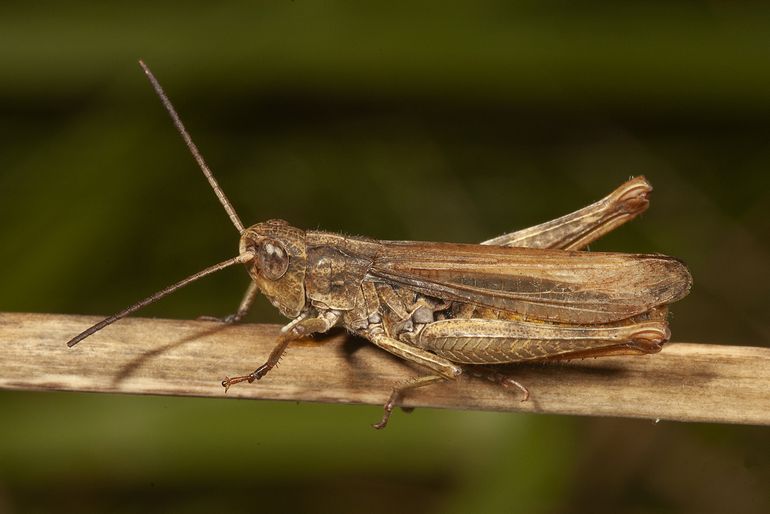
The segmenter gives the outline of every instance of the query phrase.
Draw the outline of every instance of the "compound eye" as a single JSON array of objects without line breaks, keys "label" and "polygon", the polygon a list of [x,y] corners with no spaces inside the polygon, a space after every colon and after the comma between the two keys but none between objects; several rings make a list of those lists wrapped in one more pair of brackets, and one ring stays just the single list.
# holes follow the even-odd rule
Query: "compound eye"
[{"label": "compound eye", "polygon": [[270,280],[278,280],[286,273],[289,263],[289,257],[284,247],[280,242],[273,240],[265,240],[260,245],[257,254],[257,266],[260,274]]}]

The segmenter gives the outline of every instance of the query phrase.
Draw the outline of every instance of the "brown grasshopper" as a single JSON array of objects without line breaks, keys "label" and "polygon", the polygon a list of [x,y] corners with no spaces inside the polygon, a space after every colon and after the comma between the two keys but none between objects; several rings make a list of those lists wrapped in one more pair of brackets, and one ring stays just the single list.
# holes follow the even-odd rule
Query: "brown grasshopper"
[{"label": "brown grasshopper", "polygon": [[[270,220],[245,228],[197,149],[157,80],[143,62],[139,62],[240,235],[239,255],[197,273],[100,322],[68,341],[70,347],[97,331],[197,279],[237,263],[245,264],[252,280],[236,313],[223,320],[230,323],[241,320],[260,291],[282,314],[292,320],[282,328],[275,347],[264,364],[250,374],[222,380],[226,389],[238,382],[259,380],[275,366],[291,341],[340,326],[395,355],[422,366],[426,373],[395,385],[375,428],[383,428],[403,392],[433,383],[455,379],[465,373],[478,374],[485,365],[659,352],[671,335],[666,321],[667,305],[686,296],[693,280],[682,261],[663,255],[581,252],[588,244],[646,210],[651,186],[643,177],[632,178],[602,200],[558,219],[476,244],[465,244],[378,240],[298,229],[281,220]],[[485,376],[522,389],[526,401],[530,392],[518,382],[489,370]]]}]

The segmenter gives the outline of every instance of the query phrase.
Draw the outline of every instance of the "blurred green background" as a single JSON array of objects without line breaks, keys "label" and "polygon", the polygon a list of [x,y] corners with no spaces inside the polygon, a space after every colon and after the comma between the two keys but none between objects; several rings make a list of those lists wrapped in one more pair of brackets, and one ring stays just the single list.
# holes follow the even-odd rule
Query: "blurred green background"
[{"label": "blurred green background", "polygon": [[[692,294],[672,309],[674,341],[767,346],[770,336],[768,256],[770,252],[770,7],[761,2],[498,2],[369,3],[298,0],[294,2],[132,2],[123,6],[85,2],[2,2],[0,22],[0,311],[109,314],[184,276],[235,254],[238,238],[135,62],[142,57],[154,69],[245,223],[281,216],[297,226],[384,238],[473,242],[550,219],[599,199],[632,175],[646,174],[655,187],[649,213],[591,247],[600,250],[667,253],[685,259],[696,279]],[[770,441],[767,428],[662,422],[423,410],[408,416],[398,412],[384,433],[367,427],[381,415],[378,407],[49,393],[0,392],[0,512],[247,512],[256,510],[338,512],[770,512]],[[248,281],[242,269],[231,269],[199,282],[144,311],[140,315],[187,318],[232,313]],[[260,300],[249,321],[282,322],[268,302]],[[264,356],[253,355],[240,372],[257,365]]]}]

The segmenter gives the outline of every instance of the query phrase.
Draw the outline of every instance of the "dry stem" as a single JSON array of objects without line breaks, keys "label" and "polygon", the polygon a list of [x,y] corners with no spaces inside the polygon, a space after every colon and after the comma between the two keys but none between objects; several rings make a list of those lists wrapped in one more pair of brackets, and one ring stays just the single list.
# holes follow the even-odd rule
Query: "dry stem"
[{"label": "dry stem", "polygon": [[[273,325],[248,325],[226,326],[210,322],[130,318],[111,326],[71,349],[65,347],[66,340],[99,319],[94,317],[0,312],[0,389],[85,391],[376,404],[384,404],[394,383],[416,375],[419,371],[365,342],[340,333],[293,344],[280,366],[257,384],[237,384],[226,395],[219,382],[227,375],[249,372],[262,363],[272,348],[279,329]],[[658,355],[638,357],[613,357],[565,363],[510,366],[509,373],[533,392],[528,402],[519,402],[519,392],[479,379],[463,377],[455,383],[435,385],[411,392],[403,401],[404,406],[494,410],[770,425],[770,348],[671,343]]]}]

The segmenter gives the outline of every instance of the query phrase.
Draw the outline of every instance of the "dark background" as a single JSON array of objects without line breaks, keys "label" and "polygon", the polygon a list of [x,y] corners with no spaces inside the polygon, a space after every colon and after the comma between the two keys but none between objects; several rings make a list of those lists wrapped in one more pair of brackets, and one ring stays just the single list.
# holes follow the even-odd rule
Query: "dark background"
[{"label": "dark background", "polygon": [[[504,2],[366,3],[298,0],[294,2],[190,2],[171,5],[135,1],[122,8],[101,3],[3,2],[0,20],[0,310],[106,315],[237,251],[237,236],[135,62],[142,57],[155,70],[245,224],[279,216],[298,226],[381,238],[473,242],[550,219],[597,200],[632,175],[646,174],[655,187],[649,213],[591,247],[595,250],[668,253],[686,260],[696,281],[691,296],[673,307],[672,327],[675,341],[766,346],[769,340],[770,166],[770,8],[759,2],[569,2]],[[0,512],[168,512],[312,510],[326,512],[769,512],[770,439],[766,428],[627,420],[420,410],[408,417],[399,412],[384,433],[367,428],[381,413],[377,407],[50,393],[1,392],[0,397]],[[248,281],[243,269],[231,269],[199,282],[140,313],[144,316],[189,318],[233,312]],[[283,322],[268,302],[260,299],[249,321]],[[256,354],[243,363],[246,371],[265,357]]]}]

